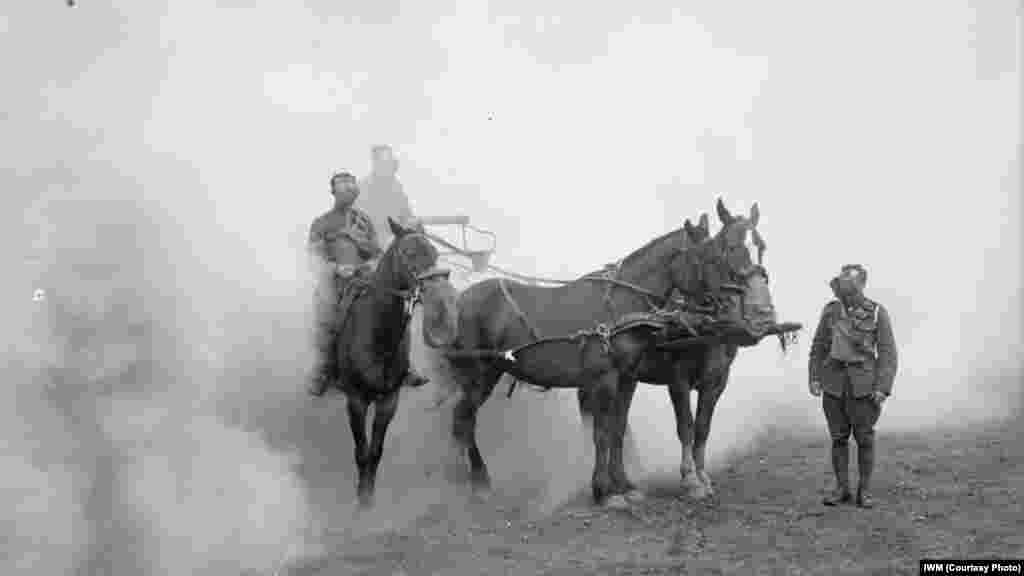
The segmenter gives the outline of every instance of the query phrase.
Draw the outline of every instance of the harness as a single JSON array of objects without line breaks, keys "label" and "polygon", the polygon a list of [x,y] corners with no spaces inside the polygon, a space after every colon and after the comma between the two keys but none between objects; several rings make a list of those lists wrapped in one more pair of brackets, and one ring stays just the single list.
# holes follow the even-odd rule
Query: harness
[{"label": "harness", "polygon": [[[449,270],[435,266],[414,276],[413,288],[401,289],[377,286],[377,290],[383,290],[385,294],[399,298],[402,302],[402,318],[400,324],[400,337],[396,339],[395,345],[388,351],[382,360],[387,367],[389,380],[393,375],[393,371],[397,365],[394,361],[398,354],[405,334],[416,306],[422,303],[422,286],[424,282],[434,278],[448,276]],[[348,324],[355,302],[374,286],[373,281],[379,271],[375,269],[363,275],[357,272],[355,268],[348,274],[339,271],[335,273],[346,281],[337,306],[342,309],[335,327],[339,335],[343,333]],[[405,271],[413,270],[401,250],[392,255]],[[404,236],[422,236],[422,234],[411,232]]]},{"label": "harness", "polygon": [[[604,356],[612,355],[612,339],[625,332],[644,327],[662,331],[657,338],[667,338],[673,328],[683,327],[694,334],[698,333],[684,317],[685,313],[680,310],[673,311],[658,310],[647,312],[637,312],[626,314],[611,325],[599,323],[592,328],[579,330],[570,335],[538,338],[533,341],[503,352],[500,356],[490,355],[506,365],[506,372],[513,378],[505,397],[511,397],[517,385],[522,382],[546,393],[552,388],[548,386],[538,386],[507,371],[519,361],[519,356],[529,350],[546,344],[563,342],[577,344],[580,365],[585,367],[587,345],[596,339]],[[585,369],[578,375],[581,379],[592,375],[593,369]],[[473,354],[477,356],[485,356],[488,354]]]},{"label": "harness", "polygon": [[[615,288],[622,288],[644,296],[648,311],[627,314],[618,319],[612,328],[603,323],[597,323],[594,328],[580,330],[568,336],[544,337],[527,316],[509,291],[505,278],[498,279],[498,283],[502,294],[515,315],[528,331],[533,342],[505,352],[501,357],[514,364],[516,352],[541,343],[563,341],[578,341],[582,358],[588,339],[596,337],[600,340],[603,353],[607,355],[611,352],[611,338],[618,333],[643,325],[662,328],[662,340],[668,339],[671,327],[680,328],[685,338],[698,336],[698,330],[687,321],[685,313],[708,314],[719,314],[726,308],[726,300],[709,293],[705,294],[707,302],[699,303],[689,298],[678,300],[656,294],[650,290],[618,278],[621,272],[622,259],[599,271],[585,275],[579,280],[603,283],[607,285],[602,299],[611,317],[615,318],[617,314],[611,294]],[[745,280],[754,274],[761,274],[767,277],[767,272],[761,265],[755,265],[749,269],[732,274]],[[746,293],[746,288],[738,284],[722,283],[719,289],[741,293]],[[506,397],[511,397],[521,380],[512,374]],[[702,267],[697,267],[699,280],[704,280]],[[677,333],[674,338],[681,338]]]},{"label": "harness", "polygon": [[[603,270],[581,277],[578,281],[606,283],[603,301],[613,319],[617,315],[611,294],[615,288],[623,288],[643,296],[647,307],[647,311],[625,314],[611,326],[598,322],[593,328],[581,330],[567,336],[545,337],[525,314],[509,290],[505,278],[497,280],[502,294],[520,322],[526,327],[533,341],[513,349],[504,351],[484,350],[448,350],[448,358],[471,358],[496,360],[510,368],[516,364],[518,354],[532,347],[551,342],[578,342],[581,356],[585,353],[587,341],[598,338],[603,354],[611,354],[611,340],[618,334],[642,326],[661,329],[658,346],[662,346],[669,339],[690,339],[703,342],[708,336],[700,334],[699,328],[716,324],[708,314],[718,315],[728,308],[728,301],[720,292],[746,294],[745,284],[755,275],[761,275],[767,281],[768,273],[761,264],[754,264],[737,271],[723,254],[714,257],[719,267],[726,263],[728,282],[720,282],[698,295],[684,293],[682,299],[662,296],[635,284],[620,279],[622,260],[608,266]],[[521,378],[504,369],[512,378],[506,396],[512,395]],[[696,265],[697,279],[702,286],[708,286],[703,266]],[[702,320],[701,326],[694,326],[686,317],[692,313]],[[678,252],[684,252],[691,247],[677,247]],[[559,285],[572,283],[559,280]],[[741,310],[743,317],[747,317],[746,310]],[[546,391],[551,389],[547,386],[539,386]]]}]

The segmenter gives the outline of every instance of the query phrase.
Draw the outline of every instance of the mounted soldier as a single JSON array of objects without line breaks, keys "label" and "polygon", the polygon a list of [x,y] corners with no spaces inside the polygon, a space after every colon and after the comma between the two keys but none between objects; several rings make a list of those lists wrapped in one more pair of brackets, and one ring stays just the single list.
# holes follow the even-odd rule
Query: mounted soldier
[{"label": "mounted soldier", "polygon": [[848,478],[849,456],[848,444],[851,431],[857,443],[859,481],[856,500],[858,506],[868,508],[873,506],[869,493],[874,461],[874,427],[880,415],[882,405],[891,393],[897,369],[897,353],[888,312],[882,305],[863,296],[867,273],[862,265],[852,264],[843,266],[839,275],[831,280],[830,285],[836,298],[825,306],[813,339],[809,357],[809,387],[811,395],[823,397],[823,407],[831,438],[831,459],[836,481],[836,490],[824,500],[824,504],[832,506],[852,501]]},{"label": "mounted soldier", "polygon": [[[330,178],[331,193],[335,200],[333,208],[318,217],[311,224],[308,241],[308,249],[313,260],[317,281],[315,304],[317,361],[314,369],[310,393],[321,397],[332,382],[336,382],[338,366],[337,349],[337,332],[339,325],[346,317],[351,291],[346,289],[354,278],[366,278],[373,272],[377,258],[383,253],[374,224],[367,214],[352,205],[361,193],[356,179],[350,172],[338,172]],[[427,380],[410,369],[404,383],[411,386],[420,386]]]}]

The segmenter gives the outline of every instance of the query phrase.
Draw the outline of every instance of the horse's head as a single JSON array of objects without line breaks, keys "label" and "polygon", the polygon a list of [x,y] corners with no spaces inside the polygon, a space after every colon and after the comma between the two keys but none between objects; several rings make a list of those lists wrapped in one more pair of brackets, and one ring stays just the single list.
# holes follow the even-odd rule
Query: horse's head
[{"label": "horse's head", "polygon": [[756,202],[751,206],[749,217],[732,215],[719,198],[716,208],[722,227],[715,236],[704,240],[696,248],[683,252],[685,264],[675,269],[677,286],[686,286],[681,291],[688,296],[700,300],[714,300],[723,305],[726,319],[743,328],[746,334],[734,342],[739,345],[751,345],[759,341],[764,329],[775,323],[776,318],[768,283],[768,275],[762,263],[767,244],[757,230],[760,211]]},{"label": "horse's head", "polygon": [[444,347],[453,345],[457,332],[456,290],[450,281],[450,270],[438,266],[440,256],[437,249],[423,233],[422,227],[406,228],[388,217],[388,223],[394,238],[384,257],[397,289],[416,292],[423,306],[423,334],[428,346]]}]

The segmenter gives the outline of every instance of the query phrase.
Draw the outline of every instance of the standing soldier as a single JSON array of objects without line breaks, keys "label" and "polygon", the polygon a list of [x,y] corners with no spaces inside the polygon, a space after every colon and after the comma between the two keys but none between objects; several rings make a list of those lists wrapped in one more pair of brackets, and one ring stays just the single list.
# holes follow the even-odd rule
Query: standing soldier
[{"label": "standing soldier", "polygon": [[823,500],[825,505],[833,506],[852,501],[848,478],[849,452],[848,447],[851,430],[857,444],[859,481],[856,500],[858,506],[870,509],[873,505],[869,492],[874,460],[874,427],[880,415],[882,404],[891,393],[897,369],[897,353],[889,316],[885,307],[863,296],[867,273],[863,265],[843,265],[840,275],[829,282],[836,298],[825,306],[814,336],[809,357],[809,386],[811,395],[823,397],[823,407],[831,439],[831,459],[836,481],[836,490]]},{"label": "standing soldier", "polygon": [[386,145],[376,145],[371,148],[371,173],[360,182],[360,188],[369,193],[364,197],[362,205],[377,230],[383,231],[382,245],[386,246],[391,242],[390,230],[386,219],[390,217],[404,226],[408,226],[415,222],[410,203],[402,185],[396,175],[399,165],[391,147]]}]

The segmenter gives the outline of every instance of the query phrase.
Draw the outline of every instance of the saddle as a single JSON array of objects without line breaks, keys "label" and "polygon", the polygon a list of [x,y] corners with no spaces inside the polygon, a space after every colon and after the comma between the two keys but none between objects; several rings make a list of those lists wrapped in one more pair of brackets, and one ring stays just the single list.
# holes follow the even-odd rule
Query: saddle
[{"label": "saddle", "polygon": [[336,282],[338,297],[336,308],[336,329],[338,333],[342,331],[353,303],[370,286],[375,272],[372,268],[364,266],[356,267],[342,267],[336,273]]}]

